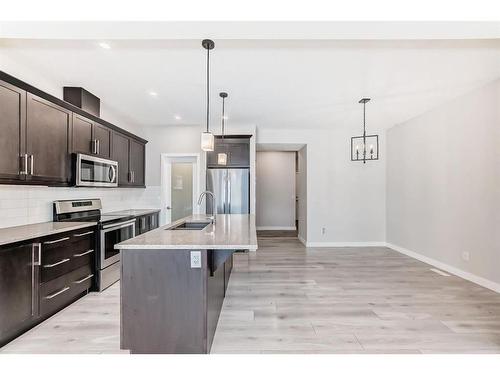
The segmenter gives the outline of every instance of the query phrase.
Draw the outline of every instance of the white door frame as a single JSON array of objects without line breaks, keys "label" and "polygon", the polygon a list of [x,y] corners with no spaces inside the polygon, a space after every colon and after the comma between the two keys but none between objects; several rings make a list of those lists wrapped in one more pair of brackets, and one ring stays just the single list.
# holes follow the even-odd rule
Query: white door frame
[{"label": "white door frame", "polygon": [[200,174],[201,170],[200,153],[162,153],[161,156],[160,168],[161,202],[162,213],[160,221],[162,225],[170,223],[171,219],[171,210],[167,210],[167,206],[171,206],[171,167],[173,162],[188,162],[193,164],[193,213],[199,213],[200,210],[197,204],[197,198],[201,193]]}]

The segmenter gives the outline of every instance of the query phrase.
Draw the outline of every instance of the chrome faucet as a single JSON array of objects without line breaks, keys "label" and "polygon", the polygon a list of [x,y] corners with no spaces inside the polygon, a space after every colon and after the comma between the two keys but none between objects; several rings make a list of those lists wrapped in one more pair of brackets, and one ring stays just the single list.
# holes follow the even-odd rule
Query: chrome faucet
[{"label": "chrome faucet", "polygon": [[216,215],[217,205],[216,196],[210,191],[205,191],[201,193],[198,200],[198,205],[201,205],[202,201],[204,196],[210,195],[212,198],[212,204],[213,202],[212,209],[212,215],[210,218],[212,222],[212,224],[215,224],[216,222]]}]

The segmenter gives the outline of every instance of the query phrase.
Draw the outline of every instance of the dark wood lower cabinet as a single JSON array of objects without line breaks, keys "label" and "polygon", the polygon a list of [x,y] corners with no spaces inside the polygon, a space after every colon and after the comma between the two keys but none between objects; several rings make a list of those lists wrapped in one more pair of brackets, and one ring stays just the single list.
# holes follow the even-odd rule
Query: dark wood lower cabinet
[{"label": "dark wood lower cabinet", "polygon": [[[225,290],[232,268],[232,251],[226,250],[164,250],[138,249],[136,250],[122,250],[121,299],[121,349],[128,349],[133,353],[158,353],[197,354],[210,352],[224,298]],[[201,253],[201,268],[191,268],[191,252]],[[220,266],[213,270],[214,260]],[[214,253],[224,254],[220,255],[214,257]]]},{"label": "dark wood lower cabinet", "polygon": [[92,287],[95,275],[95,228],[90,227],[82,230],[67,232],[38,239],[25,243],[0,246],[0,347],[6,343],[87,293]]},{"label": "dark wood lower cabinet", "polygon": [[149,214],[137,217],[136,216],[135,233],[136,236],[142,234],[159,227],[159,213],[157,212],[155,213]]},{"label": "dark wood lower cabinet", "polygon": [[34,299],[35,287],[35,270],[33,264],[33,244],[26,244],[14,245],[0,248],[0,346],[17,335],[29,326],[35,317],[35,303]]}]

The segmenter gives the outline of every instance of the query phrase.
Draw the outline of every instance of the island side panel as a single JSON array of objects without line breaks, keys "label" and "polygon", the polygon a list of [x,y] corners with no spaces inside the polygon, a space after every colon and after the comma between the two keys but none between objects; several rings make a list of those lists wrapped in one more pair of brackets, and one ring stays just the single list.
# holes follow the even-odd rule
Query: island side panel
[{"label": "island side panel", "polygon": [[190,250],[154,250],[148,249],[130,250],[121,250],[121,345],[123,349],[129,349],[133,353],[207,353],[207,250],[200,250],[202,257],[201,268],[191,268]]}]

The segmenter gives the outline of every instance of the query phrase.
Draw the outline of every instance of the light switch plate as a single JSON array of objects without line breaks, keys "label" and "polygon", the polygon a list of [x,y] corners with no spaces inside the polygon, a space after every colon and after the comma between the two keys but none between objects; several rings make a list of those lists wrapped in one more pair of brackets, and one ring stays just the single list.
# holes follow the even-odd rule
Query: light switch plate
[{"label": "light switch plate", "polygon": [[191,251],[190,254],[191,268],[201,268],[201,251]]}]

